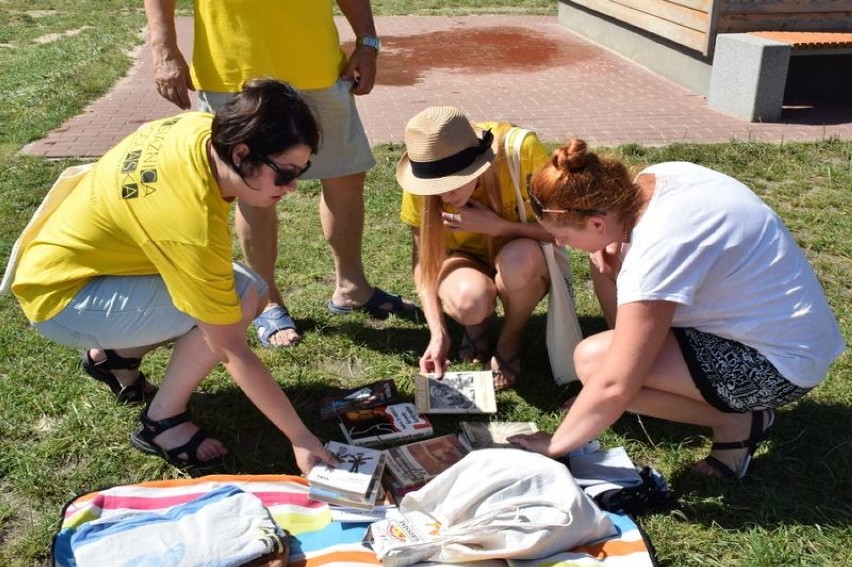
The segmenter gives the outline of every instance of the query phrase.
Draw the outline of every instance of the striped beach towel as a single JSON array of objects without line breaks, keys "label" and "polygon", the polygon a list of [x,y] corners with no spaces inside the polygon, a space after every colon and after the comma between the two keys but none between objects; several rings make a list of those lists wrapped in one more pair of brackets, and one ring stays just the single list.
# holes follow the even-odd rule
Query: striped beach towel
[{"label": "striped beach towel", "polygon": [[[334,522],[327,504],[309,499],[307,483],[304,478],[286,475],[211,475],[198,478],[147,482],[93,491],[73,499],[63,510],[60,528],[53,541],[53,562],[55,567],[79,567],[71,545],[74,534],[89,522],[137,514],[154,513],[161,514],[227,486],[232,486],[258,497],[275,522],[291,534],[290,564],[301,567],[382,565],[370,549],[361,543],[369,524]],[[618,529],[618,536],[603,542],[574,549],[535,561],[498,561],[476,562],[475,567],[583,567],[587,566],[610,567],[652,567],[656,564],[650,547],[636,524],[629,517],[609,514]]]}]

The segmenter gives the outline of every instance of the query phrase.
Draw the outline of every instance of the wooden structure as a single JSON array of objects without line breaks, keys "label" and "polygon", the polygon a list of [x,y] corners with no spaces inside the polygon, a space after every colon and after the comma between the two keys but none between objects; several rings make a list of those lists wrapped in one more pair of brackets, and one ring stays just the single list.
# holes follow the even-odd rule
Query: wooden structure
[{"label": "wooden structure", "polygon": [[617,52],[707,98],[710,107],[750,121],[773,121],[779,119],[785,101],[795,104],[818,99],[844,101],[852,100],[852,0],[559,0],[559,22],[576,33]]},{"label": "wooden structure", "polygon": [[715,35],[723,33],[744,33],[760,31],[835,32],[852,31],[852,2],[848,0],[560,0],[568,4],[572,4],[655,35],[705,56],[711,55],[715,44]]}]

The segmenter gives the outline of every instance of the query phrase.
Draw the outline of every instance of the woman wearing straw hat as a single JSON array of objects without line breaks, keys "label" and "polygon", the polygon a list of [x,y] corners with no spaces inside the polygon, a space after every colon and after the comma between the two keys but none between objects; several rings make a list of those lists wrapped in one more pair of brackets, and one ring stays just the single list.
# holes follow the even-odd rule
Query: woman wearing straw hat
[{"label": "woman wearing straw hat", "polygon": [[[473,125],[460,110],[452,107],[430,107],[408,121],[405,132],[406,151],[397,167],[397,179],[403,189],[401,220],[412,227],[414,246],[414,278],[430,332],[430,341],[420,360],[420,371],[442,375],[446,369],[450,343],[444,313],[465,327],[458,357],[467,362],[482,362],[495,372],[495,385],[498,389],[514,386],[521,372],[520,356],[523,330],[534,308],[548,290],[550,276],[538,242],[553,239],[537,222],[520,222],[515,185],[511,177],[503,150],[503,139],[513,126],[506,123],[485,123]],[[527,135],[520,149],[520,179],[525,180],[548,159],[547,152],[534,135]],[[495,345],[491,345],[490,332],[496,318],[495,311],[498,296],[504,311],[504,322]],[[526,218],[534,219],[527,198],[525,183],[519,183]]]}]

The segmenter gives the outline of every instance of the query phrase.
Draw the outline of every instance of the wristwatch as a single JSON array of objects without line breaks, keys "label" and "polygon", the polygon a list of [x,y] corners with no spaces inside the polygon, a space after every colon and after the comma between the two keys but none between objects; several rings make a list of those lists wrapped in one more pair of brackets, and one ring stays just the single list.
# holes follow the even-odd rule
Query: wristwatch
[{"label": "wristwatch", "polygon": [[356,46],[360,46],[362,45],[370,47],[376,50],[376,52],[379,52],[381,48],[381,40],[377,37],[363,36],[357,38],[356,42]]}]

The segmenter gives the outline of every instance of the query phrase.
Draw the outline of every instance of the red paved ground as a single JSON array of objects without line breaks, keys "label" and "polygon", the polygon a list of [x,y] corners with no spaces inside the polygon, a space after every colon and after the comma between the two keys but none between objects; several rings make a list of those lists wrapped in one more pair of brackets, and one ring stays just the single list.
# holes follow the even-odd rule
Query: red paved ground
[{"label": "red paved ground", "polygon": [[[825,109],[785,108],[781,122],[769,124],[748,123],[708,109],[703,98],[560,27],[555,16],[495,16],[439,17],[394,16],[377,18],[377,26],[385,47],[380,57],[378,84],[372,93],[357,100],[371,143],[401,142],[406,120],[428,105],[452,104],[460,107],[474,120],[506,120],[537,130],[543,140],[560,141],[571,135],[583,136],[590,143],[600,145],[635,143],[655,145],[677,142],[719,142],[734,139],[760,141],[818,140],[828,137],[852,139],[852,106]],[[143,47],[129,76],[118,83],[111,93],[89,106],[82,115],[73,118],[25,150],[30,154],[54,157],[99,155],[143,122],[177,112],[177,108],[159,98],[153,85],[149,49]],[[186,54],[191,48],[192,19],[178,18],[179,38]],[[339,22],[342,40],[351,46],[352,36],[344,22]]]}]

